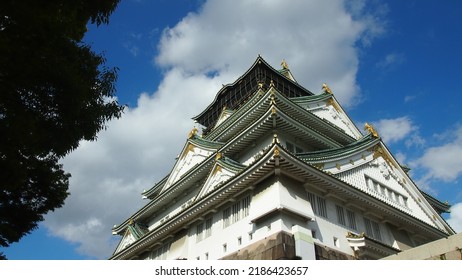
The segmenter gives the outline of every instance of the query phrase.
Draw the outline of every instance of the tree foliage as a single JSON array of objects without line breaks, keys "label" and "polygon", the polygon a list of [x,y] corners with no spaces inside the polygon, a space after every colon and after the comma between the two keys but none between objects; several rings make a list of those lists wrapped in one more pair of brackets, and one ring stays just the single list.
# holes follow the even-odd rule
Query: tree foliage
[{"label": "tree foliage", "polygon": [[108,120],[120,117],[123,110],[114,97],[117,69],[105,67],[105,57],[92,51],[90,46],[82,42],[88,22],[98,25],[108,23],[109,17],[118,5],[119,0],[1,0],[0,5],[0,246],[6,247],[37,227],[37,223],[43,220],[43,215],[62,206],[68,194],[69,174],[64,171],[59,163],[61,158],[77,147],[80,140],[95,140],[98,132],[104,129]]}]

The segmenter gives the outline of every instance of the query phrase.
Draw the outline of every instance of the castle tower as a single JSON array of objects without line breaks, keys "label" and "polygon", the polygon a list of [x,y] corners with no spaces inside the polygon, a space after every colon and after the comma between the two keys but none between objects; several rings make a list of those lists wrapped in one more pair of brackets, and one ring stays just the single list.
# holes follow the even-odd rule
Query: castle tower
[{"label": "castle tower", "polygon": [[111,259],[378,259],[454,234],[440,213],[448,211],[449,206],[421,191],[390,152],[372,125],[366,124],[364,133],[354,125],[326,84],[322,85],[322,92],[315,94],[298,84],[285,61],[278,71],[258,56],[252,66],[236,81],[221,88],[210,105],[194,119],[202,126],[202,134],[195,127],[188,136],[171,173],[142,195],[151,201],[113,229],[113,233],[123,236]]}]

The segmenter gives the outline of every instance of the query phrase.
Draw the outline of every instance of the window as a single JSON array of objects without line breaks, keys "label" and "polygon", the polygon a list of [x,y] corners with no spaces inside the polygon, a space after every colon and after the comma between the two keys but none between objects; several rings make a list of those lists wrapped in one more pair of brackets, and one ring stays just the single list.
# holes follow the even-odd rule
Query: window
[{"label": "window", "polygon": [[367,186],[370,189],[374,191],[378,194],[392,202],[399,204],[405,207],[408,207],[407,202],[407,197],[404,196],[390,188],[381,184],[366,176],[366,180]]},{"label": "window", "polygon": [[212,233],[212,218],[210,218],[206,220],[205,225],[205,238],[210,237]]},{"label": "window", "polygon": [[205,260],[208,260],[209,258],[209,254],[207,251],[205,254]]},{"label": "window", "polygon": [[196,242],[200,242],[203,238],[203,223],[201,223],[196,226]]},{"label": "window", "polygon": [[243,217],[247,217],[249,215],[250,203],[250,195],[247,196],[242,199],[243,216]]},{"label": "window", "polygon": [[403,205],[407,207],[408,207],[407,198],[408,197],[402,197],[403,201]]},{"label": "window", "polygon": [[317,215],[327,218],[327,214],[326,201],[324,198],[314,195],[313,193],[307,192],[307,198],[310,203],[312,207],[313,212]]},{"label": "window", "polygon": [[238,237],[237,240],[238,245],[242,245],[242,237]]},{"label": "window", "polygon": [[348,226],[349,228],[357,230],[355,215],[355,213],[347,209],[346,211],[347,215]]},{"label": "window", "polygon": [[[212,227],[212,218],[208,218],[204,223],[201,223],[196,226],[196,242],[199,242],[206,238],[211,236],[212,232],[211,233]],[[205,231],[204,229],[204,225],[205,224]]]},{"label": "window", "polygon": [[313,212],[316,214],[317,214],[316,201],[316,197],[313,193],[307,192],[307,198],[310,203],[312,207]]},{"label": "window", "polygon": [[238,221],[243,218],[247,217],[249,214],[250,200],[251,200],[250,196],[247,196],[242,199],[236,202],[229,207],[223,210],[223,228],[225,228]]},{"label": "window", "polygon": [[159,247],[151,252],[151,259],[158,260],[166,260],[167,254],[170,248],[170,243],[167,243],[160,247]]},{"label": "window", "polygon": [[227,251],[227,244],[225,244],[227,243],[223,244],[223,252],[226,253]]},{"label": "window", "polygon": [[234,204],[233,204],[231,208],[232,208],[232,215],[231,213],[232,219],[232,223],[234,223],[238,221],[239,221],[240,217],[239,218],[240,210],[240,201],[239,201]]},{"label": "window", "polygon": [[223,210],[223,228],[224,228],[228,227],[231,223],[230,222],[230,208],[226,208],[228,209]]},{"label": "window", "polygon": [[[356,224],[355,213],[352,211],[348,209],[344,209],[342,206],[336,205],[337,219],[339,224],[340,224],[349,228],[354,229],[356,230],[357,228]],[[346,213],[346,218],[345,215],[345,211]]]},{"label": "window", "polygon": [[327,218],[327,214],[326,201],[324,198],[318,196],[317,198],[318,214],[323,217]]},{"label": "window", "polygon": [[378,240],[382,240],[380,229],[380,227],[378,223],[367,218],[364,218],[366,233],[368,236]]},{"label": "window", "polygon": [[379,240],[382,240],[379,224],[375,222],[371,221],[373,232],[374,230],[374,237]]},{"label": "window", "polygon": [[342,207],[338,205],[336,205],[337,219],[338,223],[344,226],[346,226],[345,215],[344,216],[344,211],[343,207]]}]

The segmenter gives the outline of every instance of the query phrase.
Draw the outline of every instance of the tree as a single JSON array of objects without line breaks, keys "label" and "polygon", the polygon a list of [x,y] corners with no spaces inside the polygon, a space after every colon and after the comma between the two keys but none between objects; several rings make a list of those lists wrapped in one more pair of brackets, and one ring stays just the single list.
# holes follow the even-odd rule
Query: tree
[{"label": "tree", "polygon": [[78,146],[80,140],[95,140],[98,132],[105,128],[106,123],[111,119],[120,117],[123,110],[115,98],[115,83],[117,76],[117,68],[106,68],[104,55],[94,53],[83,41],[87,23],[99,25],[108,23],[110,14],[114,11],[120,0],[1,0],[0,5],[0,246],[5,247],[18,240],[35,229],[46,213],[63,206],[68,190],[70,174],[66,173],[59,163],[60,159]]}]

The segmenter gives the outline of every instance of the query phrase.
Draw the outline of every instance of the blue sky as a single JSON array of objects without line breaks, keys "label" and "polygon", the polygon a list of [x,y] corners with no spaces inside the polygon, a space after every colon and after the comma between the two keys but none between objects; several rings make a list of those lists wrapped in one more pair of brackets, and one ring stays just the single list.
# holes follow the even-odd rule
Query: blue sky
[{"label": "blue sky", "polygon": [[71,194],[63,208],[47,215],[39,229],[4,251],[9,259],[108,259],[119,239],[111,236],[111,227],[123,221],[146,202],[141,199],[142,189],[148,189],[167,174],[184,143],[187,134],[194,124],[190,119],[201,112],[212,100],[222,84],[231,83],[252,65],[258,54],[277,69],[284,58],[298,82],[313,92],[320,92],[322,82],[327,83],[355,123],[361,128],[365,122],[373,123],[397,159],[412,168],[411,177],[422,189],[453,206],[451,214],[445,216],[458,232],[462,231],[462,126],[460,107],[462,103],[460,84],[462,77],[462,1],[413,1],[329,1],[258,1],[126,0],[120,3],[108,26],[89,26],[86,40],[96,51],[105,53],[108,66],[119,67],[117,94],[120,103],[129,105],[122,118],[108,123],[108,129],[100,134],[97,142],[82,142],[79,148],[63,160],[64,168],[72,174],[70,190]]}]

